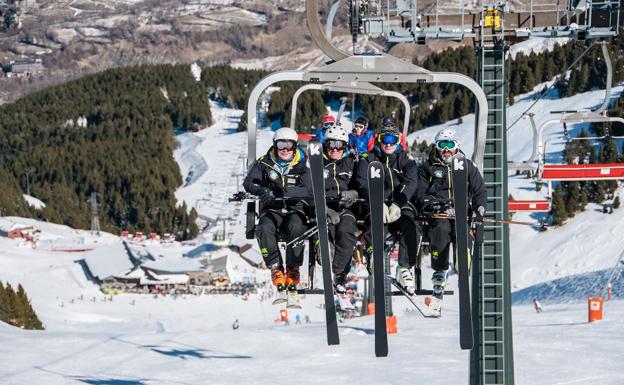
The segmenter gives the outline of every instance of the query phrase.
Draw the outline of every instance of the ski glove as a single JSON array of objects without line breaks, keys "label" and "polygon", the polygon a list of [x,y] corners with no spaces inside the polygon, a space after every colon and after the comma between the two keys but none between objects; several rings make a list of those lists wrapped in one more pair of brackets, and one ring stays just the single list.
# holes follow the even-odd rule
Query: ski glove
[{"label": "ski glove", "polygon": [[270,189],[266,188],[265,188],[260,192],[259,197],[261,202],[265,205],[266,205],[272,202],[276,197],[274,193]]},{"label": "ski glove", "polygon": [[426,196],[423,202],[423,208],[424,212],[431,213],[435,214],[443,211],[451,206],[448,201],[442,200],[436,198],[431,196]]},{"label": "ski glove", "polygon": [[393,203],[390,206],[384,205],[383,215],[384,223],[390,223],[394,222],[400,218],[401,214],[401,210],[399,206]]},{"label": "ski glove", "polygon": [[406,195],[401,192],[395,192],[393,198],[394,203],[401,207],[405,206],[408,202],[409,201]]},{"label": "ski glove", "polygon": [[355,201],[359,196],[357,191],[355,190],[349,190],[345,191],[340,192],[340,205],[347,208],[351,207]]},{"label": "ski glove", "polygon": [[483,206],[479,206],[476,211],[475,214],[475,222],[483,222],[483,218],[485,214],[485,209]]},{"label": "ski glove", "polygon": [[334,225],[338,225],[340,221],[340,213],[332,209],[328,208],[327,209],[326,211],[327,215],[327,219],[328,223]]}]

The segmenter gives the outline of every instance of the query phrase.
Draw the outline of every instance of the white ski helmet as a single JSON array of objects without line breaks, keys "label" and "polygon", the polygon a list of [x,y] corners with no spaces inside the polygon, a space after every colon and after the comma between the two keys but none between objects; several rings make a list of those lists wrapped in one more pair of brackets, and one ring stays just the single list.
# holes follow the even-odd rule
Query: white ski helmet
[{"label": "white ski helmet", "polygon": [[323,139],[324,142],[328,140],[338,140],[347,143],[349,139],[346,131],[340,127],[335,126],[333,127],[328,128]]},{"label": "white ski helmet", "polygon": [[273,142],[279,141],[282,140],[287,140],[292,141],[296,143],[298,140],[298,136],[296,132],[296,131],[289,127],[283,127],[275,131],[273,138]]},{"label": "white ski helmet", "polygon": [[455,142],[457,146],[459,146],[459,142],[457,138],[457,134],[455,130],[451,129],[443,129],[437,133],[435,137],[435,142],[446,140],[450,140]]}]

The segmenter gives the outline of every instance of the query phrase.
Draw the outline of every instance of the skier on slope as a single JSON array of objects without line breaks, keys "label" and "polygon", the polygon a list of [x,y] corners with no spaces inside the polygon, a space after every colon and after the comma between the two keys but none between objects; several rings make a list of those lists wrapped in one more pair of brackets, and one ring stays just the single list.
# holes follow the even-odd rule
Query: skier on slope
[{"label": "skier on slope", "polygon": [[[451,217],[455,215],[453,208],[452,178],[451,169],[453,156],[459,151],[459,143],[455,130],[449,129],[443,129],[436,134],[435,141],[435,147],[431,153],[428,160],[419,167],[419,184],[425,187],[418,190],[417,201],[417,206],[423,215],[447,214]],[[428,232],[431,252],[431,264],[434,271],[432,278],[434,297],[441,299],[446,283],[447,271],[449,267],[449,245],[455,238],[455,228],[453,220],[431,218],[429,222],[429,228]],[[466,159],[467,168],[468,194],[471,202],[468,215],[471,219],[474,226],[473,235],[476,243],[481,243],[483,234],[482,225],[487,199],[485,186],[482,175],[472,161]],[[470,250],[468,254],[470,260],[471,256]]]},{"label": "skier on slope", "polygon": [[303,180],[310,177],[306,166],[305,153],[298,145],[298,135],[294,130],[288,127],[284,127],[277,130],[273,137],[273,144],[266,154],[253,163],[242,185],[248,193],[258,196],[261,202],[260,217],[255,232],[265,264],[271,269],[272,281],[278,291],[278,298],[286,298],[285,290],[295,291],[299,280],[299,268],[303,262],[303,244],[296,247],[289,247],[286,251],[286,268],[285,272],[278,247],[278,235],[280,231],[284,232],[288,242],[302,235],[307,229],[306,202],[302,198],[308,197],[308,191],[306,187],[310,182]]},{"label": "skier on slope", "polygon": [[349,137],[345,130],[339,127],[331,127],[325,133],[323,144],[324,176],[325,180],[325,195],[327,202],[328,230],[334,245],[335,252],[332,265],[332,271],[334,275],[334,283],[337,293],[346,293],[347,275],[351,266],[351,261],[356,244],[357,222],[354,213],[349,210],[358,197],[355,175],[357,161],[354,155],[350,153],[348,146]]},{"label": "skier on slope", "polygon": [[367,118],[363,116],[359,116],[354,122],[352,133],[349,134],[349,143],[352,151],[355,155],[359,157],[368,152],[368,145],[370,140],[374,137],[375,133],[373,130],[368,130],[369,122]]},{"label": "skier on slope", "polygon": [[321,128],[316,129],[315,131],[315,135],[317,139],[321,142],[323,142],[324,137],[325,133],[328,129],[336,126],[337,124],[336,119],[333,115],[329,114],[326,114],[322,119],[322,123]]},{"label": "skier on slope", "polygon": [[[358,185],[360,196],[368,200],[369,195],[367,179],[367,169],[370,162],[379,161],[383,164],[385,176],[385,197],[383,218],[388,230],[398,239],[399,251],[396,277],[399,283],[412,295],[415,291],[415,284],[411,269],[416,264],[422,232],[416,220],[417,214],[415,206],[410,202],[418,187],[418,167],[414,159],[403,150],[400,144],[400,137],[402,136],[395,125],[387,125],[378,133],[375,145],[366,158],[360,159],[357,175]],[[368,251],[372,250],[371,235],[369,230],[366,235]]]},{"label": "skier on slope", "polygon": [[533,298],[532,303],[533,301],[534,308],[536,312],[537,313],[541,313],[542,311],[541,303],[535,298]]}]

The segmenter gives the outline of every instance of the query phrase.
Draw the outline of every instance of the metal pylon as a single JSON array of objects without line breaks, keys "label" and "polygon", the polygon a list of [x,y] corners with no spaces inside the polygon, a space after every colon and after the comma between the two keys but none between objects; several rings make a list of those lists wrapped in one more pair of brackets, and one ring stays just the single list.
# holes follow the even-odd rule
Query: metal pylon
[{"label": "metal pylon", "polygon": [[[487,223],[485,227],[483,244],[475,253],[472,270],[472,310],[475,339],[475,346],[471,352],[470,377],[470,385],[514,385],[511,311],[509,231],[508,225],[492,223]],[[508,218],[507,156],[506,141],[506,106],[507,88],[505,82],[505,67],[504,20],[503,9],[484,6],[481,20],[483,25],[480,32],[480,46],[478,50],[479,71],[478,79],[486,95],[489,108],[488,112],[487,133],[483,167],[483,173],[488,194],[487,213],[499,220]]]},{"label": "metal pylon", "polygon": [[100,226],[98,214],[97,192],[92,192],[90,197],[91,213],[91,231],[92,235],[100,236]]}]

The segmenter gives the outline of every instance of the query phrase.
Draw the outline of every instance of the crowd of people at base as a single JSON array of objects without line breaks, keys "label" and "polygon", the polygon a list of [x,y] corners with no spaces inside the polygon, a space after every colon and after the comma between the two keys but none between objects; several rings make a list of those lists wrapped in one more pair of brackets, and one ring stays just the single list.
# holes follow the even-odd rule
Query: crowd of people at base
[{"label": "crowd of people at base", "polygon": [[230,284],[221,286],[205,285],[188,285],[173,287],[166,285],[140,286],[108,286],[102,289],[106,293],[112,292],[114,294],[124,293],[135,294],[142,294],[168,296],[188,295],[219,294],[231,294],[245,296],[243,295],[257,294],[263,286],[254,283],[240,282],[235,282]]},{"label": "crowd of people at base", "polygon": [[[364,116],[358,117],[353,123],[353,130],[348,134],[331,114],[322,118],[322,127],[316,130],[316,135],[323,145],[324,171],[328,229],[334,252],[332,267],[335,288],[338,293],[344,293],[357,241],[358,230],[363,230],[367,255],[372,251],[369,224],[367,166],[371,161],[379,161],[384,165],[385,179],[385,201],[383,216],[386,231],[392,235],[399,246],[398,266],[396,276],[400,284],[410,293],[416,291],[412,270],[417,259],[423,236],[427,235],[430,241],[431,263],[434,270],[432,281],[435,295],[442,296],[449,267],[449,249],[454,237],[453,215],[451,165],[453,157],[460,151],[460,144],[455,131],[450,129],[441,130],[435,137],[435,145],[427,161],[420,166],[407,151],[407,141],[391,117],[382,119],[379,129],[373,130]],[[304,150],[300,145],[297,132],[290,127],[282,127],[274,133],[272,145],[267,152],[253,163],[242,185],[247,192],[258,197],[260,204],[260,214],[255,233],[265,263],[271,270],[272,282],[279,293],[296,290],[299,283],[299,270],[303,262],[303,243],[287,248],[283,262],[277,242],[281,237],[287,242],[297,239],[311,226],[310,221],[314,216],[311,177]],[[486,204],[486,192],[483,178],[474,164],[468,160],[467,168],[472,240],[477,243],[482,241],[482,222]],[[366,224],[363,228],[358,228],[358,220]],[[436,214],[445,214],[446,218],[436,218]]]}]

